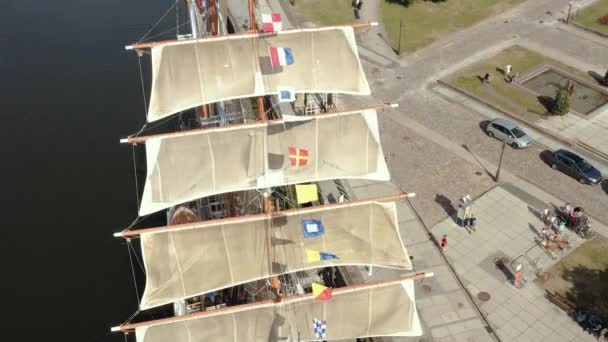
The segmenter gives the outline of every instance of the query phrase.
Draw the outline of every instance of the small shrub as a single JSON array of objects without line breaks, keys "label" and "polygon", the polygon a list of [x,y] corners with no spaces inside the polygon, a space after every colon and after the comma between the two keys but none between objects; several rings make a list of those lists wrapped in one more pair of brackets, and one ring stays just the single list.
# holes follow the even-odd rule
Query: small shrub
[{"label": "small shrub", "polygon": [[604,16],[597,19],[597,20],[600,24],[607,25],[608,25],[608,15],[606,15]]},{"label": "small shrub", "polygon": [[569,97],[568,91],[564,88],[560,88],[557,92],[556,95],[553,108],[552,109],[552,113],[556,115],[564,115],[568,113],[570,108]]}]

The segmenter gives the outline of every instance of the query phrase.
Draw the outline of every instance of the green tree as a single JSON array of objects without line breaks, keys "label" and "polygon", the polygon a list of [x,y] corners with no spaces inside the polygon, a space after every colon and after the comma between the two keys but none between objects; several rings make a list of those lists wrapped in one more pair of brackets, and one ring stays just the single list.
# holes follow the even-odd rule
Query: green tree
[{"label": "green tree", "polygon": [[569,94],[567,90],[563,88],[560,88],[557,92],[555,97],[554,104],[552,112],[556,115],[564,115],[568,113],[570,109],[570,107]]}]

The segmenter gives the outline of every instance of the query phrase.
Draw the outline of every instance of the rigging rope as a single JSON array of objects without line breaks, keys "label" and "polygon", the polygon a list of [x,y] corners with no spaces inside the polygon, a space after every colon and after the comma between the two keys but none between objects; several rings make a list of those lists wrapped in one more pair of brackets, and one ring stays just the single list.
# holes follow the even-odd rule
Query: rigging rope
[{"label": "rigging rope", "polygon": [[177,34],[179,35],[179,27],[181,27],[189,24],[190,22],[189,20],[179,26],[178,27],[169,29],[156,35],[150,37],[147,39],[152,39],[163,35],[171,32],[177,30]]},{"label": "rigging rope", "polygon": [[143,98],[144,104],[144,112],[146,115],[146,121],[147,119],[147,108],[148,108],[146,95],[145,94],[145,90],[143,74],[141,62],[142,55],[143,51],[141,50],[137,50],[138,57],[138,61],[140,76],[141,85]]},{"label": "rigging rope", "polygon": [[131,253],[131,250],[128,245],[129,245],[131,240],[129,239],[127,239],[127,247],[129,255],[130,262],[134,284],[137,301],[137,302],[139,306],[140,299],[139,295],[137,282],[133,265]]},{"label": "rigging rope", "polygon": [[131,249],[132,250],[135,257],[141,269],[145,276],[146,272],[145,269],[136,252],[130,241],[129,241],[128,245]]},{"label": "rigging rope", "polygon": [[145,40],[149,33],[150,34],[154,29],[167,15],[177,4],[179,1],[180,0],[176,0],[174,3],[162,16],[154,25],[137,43],[140,43]]},{"label": "rigging rope", "polygon": [[176,13],[176,26],[177,36],[179,36],[179,26],[180,28],[179,21],[179,0],[177,0]]},{"label": "rigging rope", "polygon": [[136,190],[136,207],[139,208],[140,206],[139,187],[137,173],[136,159],[135,150],[135,145],[132,145],[132,156],[133,160],[134,174]]}]

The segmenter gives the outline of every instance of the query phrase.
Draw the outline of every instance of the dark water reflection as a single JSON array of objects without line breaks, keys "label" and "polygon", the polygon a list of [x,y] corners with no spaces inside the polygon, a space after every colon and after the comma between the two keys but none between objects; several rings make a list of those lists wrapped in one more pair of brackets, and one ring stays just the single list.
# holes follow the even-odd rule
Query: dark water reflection
[{"label": "dark water reflection", "polygon": [[[3,211],[0,264],[2,272],[3,325],[22,340],[85,341],[124,341],[122,336],[107,333],[110,326],[129,316],[136,306],[125,245],[110,234],[131,222],[136,212],[131,149],[118,144],[118,139],[137,130],[143,122],[144,116],[136,54],[124,51],[124,45],[139,39],[174,1],[170,0],[61,0],[57,1],[3,0],[0,13],[0,58],[2,134],[1,207]],[[174,15],[169,25],[175,25]]]}]

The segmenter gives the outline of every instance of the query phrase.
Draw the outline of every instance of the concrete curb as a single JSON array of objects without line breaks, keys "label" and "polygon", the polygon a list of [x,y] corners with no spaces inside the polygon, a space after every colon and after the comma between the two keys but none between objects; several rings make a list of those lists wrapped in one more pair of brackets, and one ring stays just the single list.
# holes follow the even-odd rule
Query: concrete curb
[{"label": "concrete curb", "polygon": [[577,23],[573,21],[571,21],[567,24],[564,22],[565,25],[571,25],[578,28],[594,34],[598,35],[602,37],[608,38],[608,34],[601,32],[585,26]]}]

